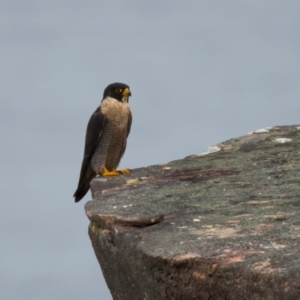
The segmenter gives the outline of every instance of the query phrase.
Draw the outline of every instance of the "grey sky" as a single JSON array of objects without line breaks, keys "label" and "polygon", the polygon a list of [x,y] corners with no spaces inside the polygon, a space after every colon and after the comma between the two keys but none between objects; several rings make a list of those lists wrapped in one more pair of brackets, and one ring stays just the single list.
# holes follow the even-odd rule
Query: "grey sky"
[{"label": "grey sky", "polygon": [[0,289],[1,299],[43,300],[62,299],[112,299],[104,282],[87,234],[88,220],[84,213],[83,205],[90,197],[90,193],[78,204],[74,205],[72,195],[76,189],[83,152],[85,130],[88,119],[99,103],[104,89],[109,83],[120,81],[129,84],[133,95],[130,100],[133,114],[133,124],[126,152],[120,167],[133,168],[166,162],[202,152],[210,145],[268,126],[299,123],[300,68],[299,1],[254,0],[250,1],[202,1],[198,0],[180,1],[70,1],[62,0],[10,1],[0,0],[0,82],[1,186],[2,212],[0,220],[1,248]]}]

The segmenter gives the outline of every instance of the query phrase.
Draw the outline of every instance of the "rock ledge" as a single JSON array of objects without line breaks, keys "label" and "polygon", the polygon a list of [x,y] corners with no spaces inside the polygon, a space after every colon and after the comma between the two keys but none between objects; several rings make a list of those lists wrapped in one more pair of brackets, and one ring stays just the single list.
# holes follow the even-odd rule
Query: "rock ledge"
[{"label": "rock ledge", "polygon": [[89,234],[98,260],[109,288],[114,299],[148,299],[215,299],[300,299],[300,132],[300,126],[277,126],[256,131],[240,138],[232,139],[209,148],[206,152],[200,155],[194,155],[163,165],[158,165],[133,170],[130,174],[113,178],[97,178],[90,184],[94,200],[86,203],[85,210],[90,221]]}]

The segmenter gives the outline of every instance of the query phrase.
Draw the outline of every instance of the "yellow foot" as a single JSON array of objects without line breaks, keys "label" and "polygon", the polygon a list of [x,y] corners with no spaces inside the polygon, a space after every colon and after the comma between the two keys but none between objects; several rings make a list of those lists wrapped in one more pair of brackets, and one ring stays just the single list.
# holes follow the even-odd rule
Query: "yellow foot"
[{"label": "yellow foot", "polygon": [[123,169],[118,171],[116,170],[109,171],[104,167],[101,173],[101,176],[117,176],[121,174],[125,174],[130,172],[130,170],[128,169]]},{"label": "yellow foot", "polygon": [[130,173],[130,170],[128,169],[123,169],[116,171],[120,174],[125,174]]}]

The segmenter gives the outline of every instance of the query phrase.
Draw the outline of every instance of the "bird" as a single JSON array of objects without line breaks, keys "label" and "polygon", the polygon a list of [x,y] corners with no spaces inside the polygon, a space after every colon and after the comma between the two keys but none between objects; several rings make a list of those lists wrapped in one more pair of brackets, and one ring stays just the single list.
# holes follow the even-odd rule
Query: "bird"
[{"label": "bird", "polygon": [[87,127],[85,140],[84,155],[82,162],[78,185],[74,194],[75,202],[79,202],[86,194],[90,187],[90,183],[96,175],[103,176],[117,176],[123,174],[130,173],[129,169],[116,170],[126,149],[127,141],[131,128],[132,120],[132,116],[129,104],[129,98],[131,95],[130,87],[126,84],[117,82],[108,85],[103,92],[103,97],[100,104],[90,118]]}]

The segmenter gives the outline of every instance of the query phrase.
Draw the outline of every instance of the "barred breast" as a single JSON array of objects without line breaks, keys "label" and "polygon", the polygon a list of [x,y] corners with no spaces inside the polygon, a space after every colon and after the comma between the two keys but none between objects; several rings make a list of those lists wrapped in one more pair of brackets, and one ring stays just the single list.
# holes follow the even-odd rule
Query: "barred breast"
[{"label": "barred breast", "polygon": [[109,171],[116,170],[118,166],[122,156],[125,150],[126,146],[128,127],[128,121],[130,113],[130,107],[127,101],[124,103],[112,98],[108,97],[102,101],[101,106],[101,110],[102,114],[106,116],[104,127],[98,144],[92,159],[91,164],[94,171],[99,175],[104,167]]}]

